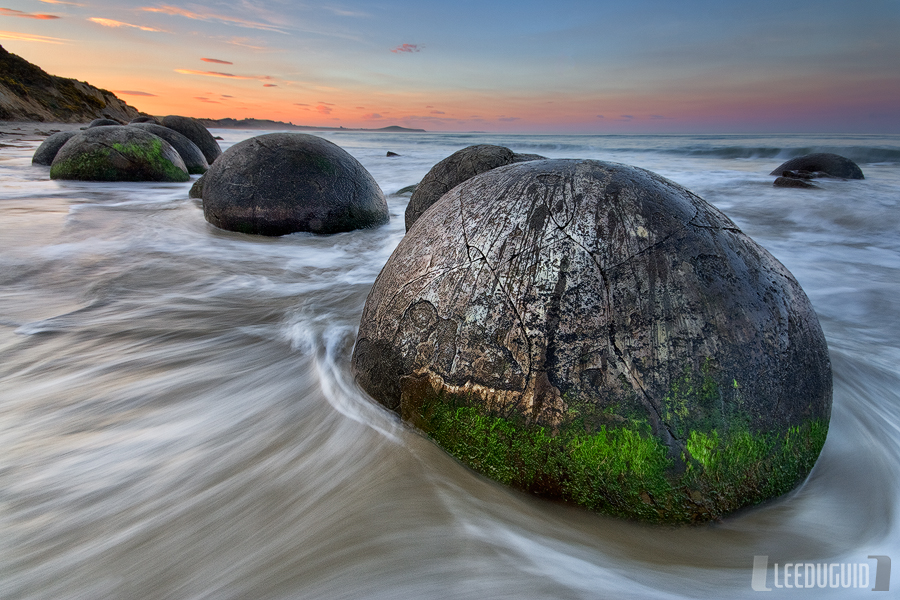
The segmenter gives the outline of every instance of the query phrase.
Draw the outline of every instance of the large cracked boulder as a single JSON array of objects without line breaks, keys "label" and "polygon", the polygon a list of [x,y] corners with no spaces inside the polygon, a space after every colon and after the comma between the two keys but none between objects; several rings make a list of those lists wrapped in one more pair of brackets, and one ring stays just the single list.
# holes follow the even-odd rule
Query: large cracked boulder
[{"label": "large cracked boulder", "polygon": [[517,154],[508,148],[501,146],[483,144],[466,147],[456,152],[434,165],[417,186],[411,197],[405,213],[405,223],[407,232],[421,214],[437,201],[445,193],[457,185],[479,174],[498,167],[519,162],[543,159],[544,157],[532,154]]},{"label": "large cracked boulder", "polygon": [[61,147],[53,159],[50,170],[50,178],[96,181],[157,181],[180,182],[189,181],[189,176],[183,161],[177,151],[163,139],[135,127],[116,125],[90,128],[76,134]]},{"label": "large cracked boulder", "polygon": [[210,132],[200,122],[193,118],[174,115],[170,115],[163,118],[160,124],[183,135],[196,144],[203,154],[208,164],[212,165],[215,160],[222,154],[222,152],[217,142]]},{"label": "large cracked boulder", "polygon": [[817,174],[822,174],[832,177],[847,179],[864,179],[863,172],[856,163],[849,159],[833,153],[813,153],[791,159],[783,163],[769,174],[781,177],[786,171],[795,172],[805,172]]},{"label": "large cracked boulder", "polygon": [[711,205],[671,181],[642,169],[591,160],[548,160],[509,165],[478,175],[450,191],[415,223],[385,265],[367,299],[351,364],[358,383],[376,400],[428,434],[441,446],[480,473],[515,487],[627,518],[670,523],[706,521],[789,491],[808,475],[824,442],[830,417],[832,385],[827,345],[809,300],[788,270]]},{"label": "large cracked boulder", "polygon": [[301,231],[328,234],[376,226],[389,222],[389,213],[383,193],[369,172],[351,155],[333,143],[314,135],[295,133],[273,133],[250,138],[231,147],[211,166],[199,184],[205,219],[217,227],[238,232],[275,236]]},{"label": "large cracked boulder", "polygon": [[163,126],[149,122],[130,123],[129,127],[136,127],[159,137],[168,142],[178,153],[184,162],[189,174],[203,174],[208,170],[209,165],[205,157],[197,145],[183,135],[173,130]]}]

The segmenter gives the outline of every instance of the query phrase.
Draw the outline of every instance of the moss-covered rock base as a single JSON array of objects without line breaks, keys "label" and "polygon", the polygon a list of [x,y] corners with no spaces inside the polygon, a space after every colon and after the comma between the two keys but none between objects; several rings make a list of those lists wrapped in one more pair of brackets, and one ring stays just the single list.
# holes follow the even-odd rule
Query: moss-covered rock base
[{"label": "moss-covered rock base", "polygon": [[810,420],[780,433],[753,432],[742,424],[733,429],[690,432],[679,460],[669,457],[669,449],[649,431],[647,422],[631,422],[616,426],[602,425],[595,430],[578,416],[561,425],[557,431],[530,422],[520,415],[491,414],[466,403],[466,399],[437,394],[422,403],[411,420],[445,450],[476,471],[499,482],[545,497],[568,501],[611,515],[650,522],[676,524],[705,522],[790,491],[809,474],[825,441],[828,425],[820,419]]}]

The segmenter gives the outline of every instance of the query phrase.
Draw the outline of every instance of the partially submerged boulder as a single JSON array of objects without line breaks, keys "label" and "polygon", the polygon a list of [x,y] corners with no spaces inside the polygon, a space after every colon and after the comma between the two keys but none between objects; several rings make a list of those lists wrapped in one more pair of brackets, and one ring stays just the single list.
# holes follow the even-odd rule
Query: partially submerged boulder
[{"label": "partially submerged boulder", "polygon": [[202,195],[205,176],[200,176],[192,185],[189,191],[189,198],[196,199],[202,199]]},{"label": "partially submerged boulder", "polygon": [[51,164],[50,179],[67,179],[97,181],[160,181],[183,182],[190,179],[183,161],[177,151],[163,139],[132,126],[104,126],[87,129],[76,134],[60,148]]},{"label": "partially submerged boulder", "polygon": [[159,125],[161,125],[160,121],[156,117],[150,116],[139,116],[129,121],[129,124],[148,123]]},{"label": "partially submerged boulder", "polygon": [[809,300],[788,270],[711,205],[674,183],[642,169],[591,160],[546,160],[499,167],[472,178],[452,190],[415,223],[385,265],[366,302],[351,365],[358,383],[375,399],[427,433],[442,447],[482,474],[518,488],[628,518],[670,523],[707,521],[789,491],[808,475],[824,442],[830,417],[832,385],[827,345]]},{"label": "partially submerged boulder", "polygon": [[776,178],[773,184],[776,187],[791,188],[814,189],[821,189],[820,187],[810,182],[808,178],[787,176],[782,176]]},{"label": "partially submerged boulder", "polygon": [[87,128],[101,127],[106,126],[119,126],[122,124],[119,122],[111,119],[105,118],[100,118],[94,120],[90,122]]},{"label": "partially submerged boulder", "polygon": [[318,233],[334,233],[375,226],[388,222],[389,212],[381,189],[366,169],[353,157],[335,144],[316,136],[297,133],[273,133],[250,138],[231,147],[213,164],[204,176],[201,192],[205,219],[217,227],[238,232],[277,236],[299,231]]},{"label": "partially submerged boulder", "polygon": [[847,179],[864,179],[863,173],[857,164],[842,156],[831,153],[812,153],[788,160],[772,171],[769,175],[785,176],[785,171],[795,171],[823,174],[832,177]]},{"label": "partially submerged boulder", "polygon": [[171,115],[163,118],[160,124],[183,135],[196,144],[203,154],[209,165],[212,165],[215,160],[222,154],[220,147],[209,131],[198,120],[188,117]]},{"label": "partially submerged boulder", "polygon": [[421,180],[411,198],[405,213],[405,223],[407,232],[423,212],[433,204],[445,193],[457,185],[476,175],[498,167],[519,162],[543,159],[544,157],[532,154],[516,154],[506,147],[483,144],[466,147],[437,163]]},{"label": "partially submerged boulder", "polygon": [[191,140],[179,133],[173,130],[163,126],[147,122],[133,123],[128,126],[139,128],[163,139],[175,148],[183,160],[187,169],[189,174],[203,174],[208,170],[209,165],[202,152]]},{"label": "partially submerged boulder", "polygon": [[32,164],[46,166],[50,166],[59,150],[66,142],[79,132],[73,131],[63,131],[51,135],[46,138],[37,149],[33,155]]}]

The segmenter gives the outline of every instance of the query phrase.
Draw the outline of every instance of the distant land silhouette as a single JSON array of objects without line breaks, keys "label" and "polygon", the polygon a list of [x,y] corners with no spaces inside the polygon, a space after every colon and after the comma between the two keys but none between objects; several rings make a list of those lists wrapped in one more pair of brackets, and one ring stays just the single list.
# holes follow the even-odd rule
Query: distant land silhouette
[{"label": "distant land silhouette", "polygon": [[199,121],[208,128],[245,129],[292,130],[361,131],[386,132],[427,132],[423,129],[407,128],[395,125],[373,129],[355,128],[294,125],[293,123],[270,120],[249,118],[237,120],[232,118],[214,119],[200,118]]}]

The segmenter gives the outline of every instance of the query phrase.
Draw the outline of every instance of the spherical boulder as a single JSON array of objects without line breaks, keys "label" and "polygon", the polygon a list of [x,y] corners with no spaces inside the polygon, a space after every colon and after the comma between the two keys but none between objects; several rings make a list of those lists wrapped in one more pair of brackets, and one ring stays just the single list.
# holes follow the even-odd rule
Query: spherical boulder
[{"label": "spherical boulder", "polygon": [[842,156],[831,153],[813,153],[791,159],[783,163],[769,174],[782,177],[785,171],[801,171],[813,173],[821,173],[831,177],[847,179],[864,179],[863,173],[856,163]]},{"label": "spherical boulder", "polygon": [[133,123],[128,126],[139,128],[163,139],[169,143],[179,154],[184,162],[189,174],[200,174],[204,173],[208,170],[209,165],[200,149],[190,140],[181,134],[173,130],[163,126],[147,122]]},{"label": "spherical boulder", "polygon": [[472,178],[447,193],[414,224],[385,265],[367,299],[352,359],[354,378],[373,398],[431,436],[441,446],[480,473],[514,487],[628,518],[667,523],[703,522],[789,491],[808,475],[824,442],[830,417],[832,385],[828,349],[814,310],[791,273],[723,214],[679,185],[642,169],[592,160],[546,160],[502,166]]},{"label": "spherical boulder", "polygon": [[79,132],[73,131],[65,131],[52,134],[46,138],[37,149],[33,155],[32,164],[46,166],[50,166],[59,150],[66,142]]},{"label": "spherical boulder", "polygon": [[51,179],[67,179],[97,181],[160,181],[183,182],[190,179],[183,161],[177,151],[163,139],[135,127],[127,126],[105,126],[87,129],[73,136],[57,153],[51,165],[50,174]]},{"label": "spherical boulder", "polygon": [[209,131],[198,120],[188,117],[171,115],[163,118],[160,124],[183,135],[197,145],[210,165],[222,154],[220,147]]},{"label": "spherical boulder", "polygon": [[156,117],[150,116],[139,116],[129,121],[129,124],[148,123],[157,125],[161,125],[160,121]]},{"label": "spherical boulder", "polygon": [[411,198],[405,213],[405,223],[407,232],[423,212],[433,204],[445,193],[457,185],[476,175],[498,167],[519,162],[543,159],[544,157],[532,154],[516,154],[507,147],[483,144],[466,147],[454,153],[436,164],[421,180]]},{"label": "spherical boulder", "polygon": [[204,182],[205,175],[203,175],[194,182],[189,190],[188,198],[197,199],[202,199],[202,194]]},{"label": "spherical boulder", "polygon": [[110,119],[106,118],[94,119],[96,120],[91,121],[87,128],[101,127],[108,126],[119,126],[122,124],[117,121]]},{"label": "spherical boulder", "polygon": [[381,189],[366,169],[353,157],[335,144],[316,136],[297,133],[273,133],[250,138],[231,147],[214,163],[203,177],[202,196],[204,215],[207,221],[220,228],[239,232],[275,236],[301,231],[327,234],[381,225],[389,220],[388,208]]}]

